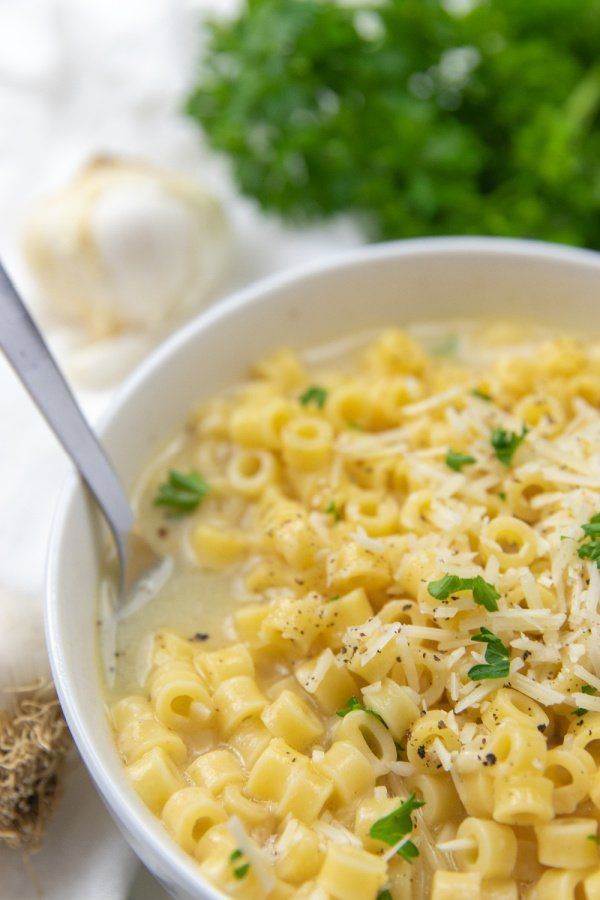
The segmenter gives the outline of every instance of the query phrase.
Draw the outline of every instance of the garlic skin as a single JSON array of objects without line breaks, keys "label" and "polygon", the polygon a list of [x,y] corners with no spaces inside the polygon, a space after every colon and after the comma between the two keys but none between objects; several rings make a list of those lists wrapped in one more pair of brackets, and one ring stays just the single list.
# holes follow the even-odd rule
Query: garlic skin
[{"label": "garlic skin", "polygon": [[207,302],[229,256],[229,234],[221,203],[192,180],[145,164],[103,158],[91,162],[71,184],[40,202],[27,221],[24,236],[25,256],[49,309],[85,330],[90,337],[101,338],[126,332],[159,333],[188,317]]}]

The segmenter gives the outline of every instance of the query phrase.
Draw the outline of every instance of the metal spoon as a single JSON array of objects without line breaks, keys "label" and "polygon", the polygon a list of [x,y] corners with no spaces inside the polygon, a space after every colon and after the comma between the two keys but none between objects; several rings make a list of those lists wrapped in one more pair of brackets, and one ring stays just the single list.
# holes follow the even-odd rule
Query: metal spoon
[{"label": "metal spoon", "polygon": [[138,582],[158,565],[160,560],[145,540],[134,531],[134,515],[125,492],[107,455],[84,416],[38,329],[0,262],[0,346],[33,400],[78,470],[100,507],[114,538],[119,565],[119,595],[122,602]]}]

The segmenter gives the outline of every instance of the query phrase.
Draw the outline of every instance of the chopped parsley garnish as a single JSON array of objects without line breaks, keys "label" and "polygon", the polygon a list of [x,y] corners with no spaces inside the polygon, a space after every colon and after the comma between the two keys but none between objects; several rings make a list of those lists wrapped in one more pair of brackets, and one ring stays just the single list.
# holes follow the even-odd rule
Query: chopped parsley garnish
[{"label": "chopped parsley garnish", "polygon": [[[236,879],[240,880],[244,878],[250,869],[250,863],[248,862],[233,868],[233,874]],[[243,851],[238,848],[231,853],[229,858],[232,863],[235,862],[243,856]]]},{"label": "chopped parsley garnish", "polygon": [[356,696],[352,696],[346,703],[344,707],[336,711],[336,715],[343,718],[352,711],[359,710],[363,711],[379,720],[386,728],[388,727],[381,715],[374,710],[365,706]]},{"label": "chopped parsley garnish", "polygon": [[486,402],[491,402],[493,397],[489,394],[477,388],[472,390],[472,395]]},{"label": "chopped parsley garnish", "polygon": [[[597,689],[591,685],[586,684],[581,687],[581,692],[587,695],[597,695]],[[589,711],[586,708],[580,707],[572,711],[572,715],[580,717],[582,716]]]},{"label": "chopped parsley garnish", "polygon": [[341,511],[335,502],[331,501],[327,507],[325,511],[327,514],[331,514],[335,522],[339,522],[342,517]]},{"label": "chopped parsley garnish", "polygon": [[[388,815],[377,820],[371,827],[369,831],[370,836],[391,846],[394,845],[413,830],[411,815],[413,811],[425,805],[424,802],[416,800],[416,796],[413,792],[400,807]],[[407,840],[399,849],[397,854],[409,862],[420,854],[413,841]]]},{"label": "chopped parsley garnish", "polygon": [[299,397],[301,405],[305,406],[311,404],[311,403],[315,405],[320,409],[324,408],[327,396],[327,390],[320,386],[312,385]]},{"label": "chopped parsley garnish", "polygon": [[340,599],[340,595],[335,595],[333,596],[328,598],[327,602],[332,602],[336,601]]},{"label": "chopped parsley garnish", "polygon": [[582,525],[582,529],[584,533],[587,537],[600,536],[600,513],[593,516],[588,523]]},{"label": "chopped parsley garnish", "polygon": [[496,428],[492,430],[490,441],[500,462],[507,467],[511,465],[514,454],[525,438],[529,430],[524,425],[520,434],[515,432],[507,431],[501,428]]},{"label": "chopped parsley garnish", "polygon": [[588,559],[596,563],[597,566],[600,570],[600,513],[593,515],[590,521],[582,526],[584,534],[583,542],[577,551],[578,555],[581,559]]},{"label": "chopped parsley garnish", "polygon": [[170,470],[167,481],[160,485],[153,505],[166,507],[175,515],[185,515],[195,511],[202,502],[209,490],[206,480],[196,470],[186,474],[176,470]]},{"label": "chopped parsley garnish", "polygon": [[450,448],[447,452],[445,459],[446,465],[455,471],[460,472],[463,466],[474,464],[476,461],[475,457],[461,453]]},{"label": "chopped parsley garnish", "polygon": [[428,583],[428,591],[431,596],[437,599],[444,600],[454,593],[467,590],[471,591],[475,602],[483,606],[489,611],[498,611],[497,601],[500,596],[493,585],[487,582],[480,576],[469,578],[463,578],[457,575],[447,574],[442,579]]},{"label": "chopped parsley garnish", "polygon": [[596,843],[596,844],[600,843],[600,839],[596,834],[591,834],[587,836],[587,839]]},{"label": "chopped parsley garnish", "polygon": [[498,492],[498,496],[502,501],[506,501],[507,497],[506,493],[504,491],[500,491]]},{"label": "chopped parsley garnish", "polygon": [[486,663],[473,666],[467,674],[471,680],[476,681],[487,679],[504,678],[509,674],[510,660],[510,651],[503,643],[500,638],[488,629],[482,626],[480,632],[472,635],[471,640],[475,642],[481,642],[487,644],[485,655]]},{"label": "chopped parsley garnish", "polygon": [[385,889],[385,890],[380,891],[377,896],[377,900],[392,900],[392,896],[389,890]]}]

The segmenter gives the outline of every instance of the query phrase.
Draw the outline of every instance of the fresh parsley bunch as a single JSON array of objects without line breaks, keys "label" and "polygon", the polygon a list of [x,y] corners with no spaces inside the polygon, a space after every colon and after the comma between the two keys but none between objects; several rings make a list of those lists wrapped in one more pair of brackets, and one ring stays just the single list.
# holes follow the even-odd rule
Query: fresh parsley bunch
[{"label": "fresh parsley bunch", "polygon": [[239,188],[266,209],[294,220],[309,221],[347,212],[356,213],[374,239],[426,234],[473,233],[535,237],[600,248],[600,0],[489,0],[465,5],[443,0],[389,0],[357,7],[330,0],[247,0],[237,19],[211,23],[198,82],[186,109],[202,126],[212,146],[228,155]]}]

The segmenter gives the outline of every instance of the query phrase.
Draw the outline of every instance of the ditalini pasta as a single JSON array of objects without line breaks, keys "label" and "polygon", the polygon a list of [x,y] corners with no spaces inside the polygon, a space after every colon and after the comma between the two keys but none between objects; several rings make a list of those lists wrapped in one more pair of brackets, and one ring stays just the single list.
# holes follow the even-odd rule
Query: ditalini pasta
[{"label": "ditalini pasta", "polygon": [[208,879],[230,897],[320,900],[600,900],[600,767],[600,342],[550,337],[514,325],[466,323],[452,339],[426,325],[409,333],[390,328],[350,355],[310,364],[281,349],[259,363],[248,382],[195,410],[184,433],[147,471],[137,493],[140,529],[176,562],[164,605],[140,611],[139,639],[121,643],[110,713],[119,751],[134,789]]}]

